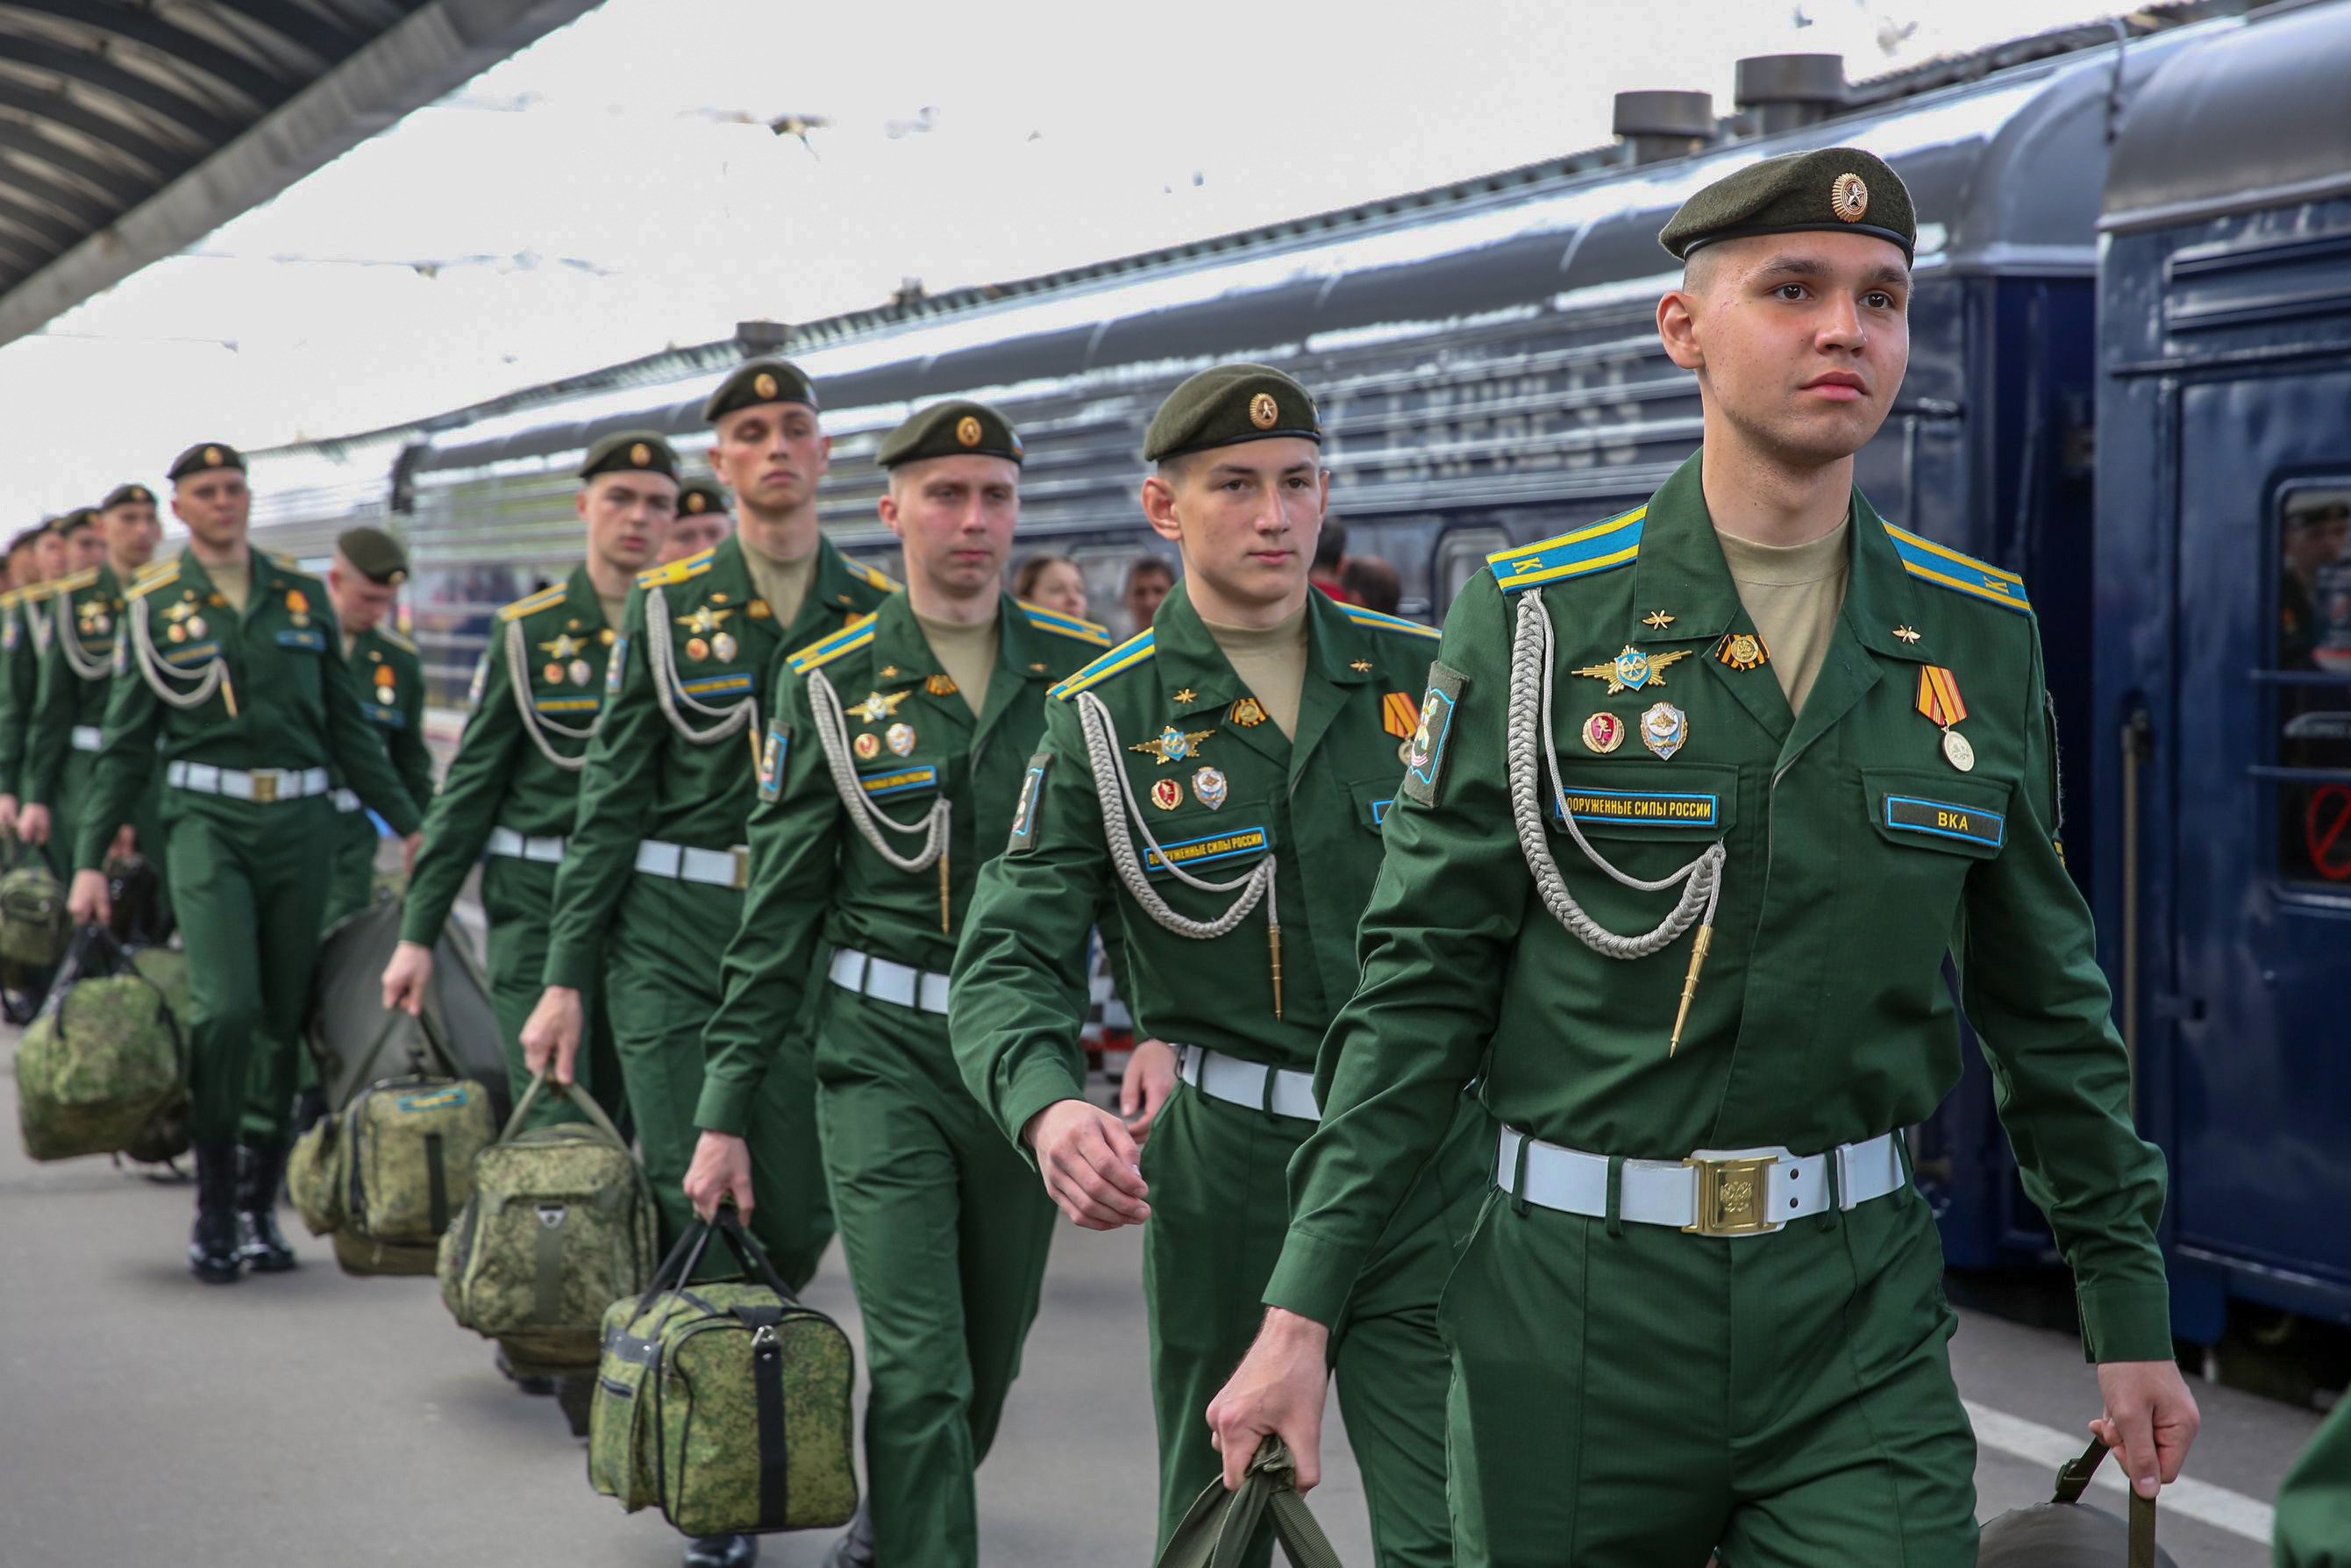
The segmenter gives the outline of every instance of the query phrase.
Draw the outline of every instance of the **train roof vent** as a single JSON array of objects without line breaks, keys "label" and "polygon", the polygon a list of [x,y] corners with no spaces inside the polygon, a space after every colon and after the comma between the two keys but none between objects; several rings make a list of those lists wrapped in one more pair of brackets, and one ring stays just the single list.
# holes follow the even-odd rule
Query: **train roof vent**
[{"label": "train roof vent", "polygon": [[1637,164],[1686,155],[1699,150],[1713,140],[1717,127],[1709,93],[1687,90],[1631,90],[1615,93],[1613,130],[1629,151],[1629,162]]},{"label": "train roof vent", "polygon": [[756,358],[778,353],[784,349],[790,337],[790,328],[783,323],[763,319],[738,322],[735,333],[735,340],[746,358]]},{"label": "train roof vent", "polygon": [[1788,53],[1750,57],[1737,61],[1735,75],[1736,106],[1748,116],[1750,131],[1757,134],[1770,134],[1808,126],[1829,117],[1845,105],[1846,89],[1843,57],[1837,54]]}]

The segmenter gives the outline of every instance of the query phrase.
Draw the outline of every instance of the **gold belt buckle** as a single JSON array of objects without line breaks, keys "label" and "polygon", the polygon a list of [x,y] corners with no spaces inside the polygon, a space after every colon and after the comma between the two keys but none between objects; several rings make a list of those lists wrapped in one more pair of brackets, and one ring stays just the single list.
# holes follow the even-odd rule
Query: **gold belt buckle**
[{"label": "gold belt buckle", "polygon": [[1731,1237],[1771,1233],[1783,1228],[1768,1214],[1769,1171],[1780,1162],[1777,1154],[1713,1157],[1692,1155],[1682,1162],[1696,1172],[1696,1221],[1681,1228],[1687,1233],[1715,1237]]},{"label": "gold belt buckle", "polygon": [[274,771],[259,770],[249,775],[252,785],[252,798],[256,803],[275,803],[278,794],[278,777]]},{"label": "gold belt buckle", "polygon": [[741,891],[747,889],[749,862],[747,846],[733,846],[730,851],[734,863],[734,874],[732,885],[735,890]]}]

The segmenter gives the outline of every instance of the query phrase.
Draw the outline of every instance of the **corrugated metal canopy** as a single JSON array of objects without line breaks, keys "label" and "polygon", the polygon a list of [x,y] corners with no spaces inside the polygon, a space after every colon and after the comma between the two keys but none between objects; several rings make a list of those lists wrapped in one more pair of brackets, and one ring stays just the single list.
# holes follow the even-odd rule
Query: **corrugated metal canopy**
[{"label": "corrugated metal canopy", "polygon": [[16,339],[151,262],[173,253],[593,5],[597,0],[0,0],[0,344]]}]

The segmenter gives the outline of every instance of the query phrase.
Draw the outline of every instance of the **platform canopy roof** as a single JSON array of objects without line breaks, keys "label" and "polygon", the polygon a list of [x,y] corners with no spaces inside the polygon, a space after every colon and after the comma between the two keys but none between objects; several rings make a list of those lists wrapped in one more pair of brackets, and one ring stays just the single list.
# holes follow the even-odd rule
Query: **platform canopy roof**
[{"label": "platform canopy roof", "polygon": [[492,65],[591,8],[598,0],[0,0],[0,344],[22,336],[152,261],[175,253]]}]

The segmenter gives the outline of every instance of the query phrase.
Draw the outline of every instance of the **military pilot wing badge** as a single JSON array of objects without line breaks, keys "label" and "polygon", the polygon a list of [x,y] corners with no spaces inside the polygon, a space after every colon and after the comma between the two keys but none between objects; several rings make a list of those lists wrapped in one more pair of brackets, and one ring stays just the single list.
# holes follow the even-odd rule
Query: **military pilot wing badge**
[{"label": "military pilot wing badge", "polygon": [[1639,690],[1652,685],[1662,687],[1666,684],[1662,671],[1688,654],[1688,649],[1650,655],[1628,643],[1610,664],[1580,667],[1571,672],[1578,676],[1602,680],[1607,683],[1606,695],[1614,695],[1625,690]]}]

